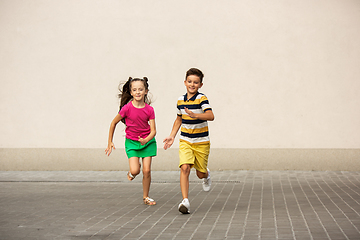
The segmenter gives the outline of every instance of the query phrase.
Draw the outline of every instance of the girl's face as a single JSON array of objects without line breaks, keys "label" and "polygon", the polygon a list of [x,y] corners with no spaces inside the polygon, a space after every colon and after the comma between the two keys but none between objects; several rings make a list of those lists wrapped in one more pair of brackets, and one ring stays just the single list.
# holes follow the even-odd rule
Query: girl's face
[{"label": "girl's face", "polygon": [[185,85],[187,90],[187,93],[191,95],[195,95],[202,86],[203,84],[201,82],[199,77],[195,75],[189,75],[184,82]]},{"label": "girl's face", "polygon": [[131,94],[134,99],[134,100],[138,101],[142,101],[143,102],[145,98],[145,96],[148,92],[148,91],[145,87],[144,83],[141,81],[133,81],[132,83],[131,81],[131,86],[130,90]]}]

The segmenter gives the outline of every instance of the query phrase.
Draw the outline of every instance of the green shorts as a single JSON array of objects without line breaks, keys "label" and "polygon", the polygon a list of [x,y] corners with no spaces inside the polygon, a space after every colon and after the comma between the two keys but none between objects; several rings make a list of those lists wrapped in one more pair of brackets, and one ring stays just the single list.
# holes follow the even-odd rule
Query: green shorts
[{"label": "green shorts", "polygon": [[138,141],[136,141],[129,139],[126,138],[125,143],[125,147],[126,153],[128,158],[135,157],[143,158],[148,157],[152,157],[156,156],[157,152],[157,144],[155,138],[151,139],[149,142],[144,145],[140,145],[142,144]]}]

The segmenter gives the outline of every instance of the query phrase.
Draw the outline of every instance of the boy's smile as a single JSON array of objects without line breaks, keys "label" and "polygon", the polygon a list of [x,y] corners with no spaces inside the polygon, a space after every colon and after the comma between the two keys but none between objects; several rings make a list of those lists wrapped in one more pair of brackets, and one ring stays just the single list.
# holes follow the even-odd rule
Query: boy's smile
[{"label": "boy's smile", "polygon": [[188,99],[189,99],[196,94],[201,87],[202,87],[203,83],[201,83],[200,78],[198,76],[194,75],[189,75],[184,82],[185,85],[187,90]]}]

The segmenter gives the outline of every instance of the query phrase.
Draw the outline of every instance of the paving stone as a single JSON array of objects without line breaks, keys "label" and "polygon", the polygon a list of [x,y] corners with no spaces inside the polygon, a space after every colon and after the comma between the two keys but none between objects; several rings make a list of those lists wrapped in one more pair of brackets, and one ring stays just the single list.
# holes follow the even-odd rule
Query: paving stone
[{"label": "paving stone", "polygon": [[183,239],[360,239],[360,172],[276,171],[212,171],[212,188],[210,192],[203,192],[201,183],[194,172],[191,173],[189,195],[191,207],[191,214],[184,215],[178,212],[177,207],[181,200],[179,181],[179,172],[170,171],[160,172],[152,171],[152,182],[150,196],[157,201],[157,206],[145,206],[142,201],[142,193],[141,174],[132,183],[126,179],[126,172],[118,171],[26,172],[0,171],[0,240],[28,239]]}]

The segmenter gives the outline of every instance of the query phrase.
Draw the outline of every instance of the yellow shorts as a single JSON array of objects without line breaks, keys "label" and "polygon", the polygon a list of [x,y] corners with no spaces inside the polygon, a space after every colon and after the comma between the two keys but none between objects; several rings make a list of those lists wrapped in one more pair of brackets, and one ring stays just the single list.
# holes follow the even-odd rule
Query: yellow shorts
[{"label": "yellow shorts", "polygon": [[200,144],[192,144],[182,141],[180,141],[179,146],[179,154],[180,162],[179,166],[180,168],[183,164],[187,164],[191,165],[191,169],[193,167],[197,170],[204,173],[207,173],[207,169],[208,159],[210,151],[210,143]]}]

